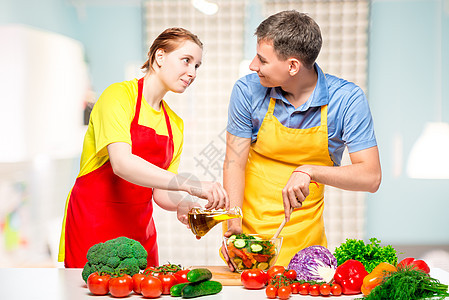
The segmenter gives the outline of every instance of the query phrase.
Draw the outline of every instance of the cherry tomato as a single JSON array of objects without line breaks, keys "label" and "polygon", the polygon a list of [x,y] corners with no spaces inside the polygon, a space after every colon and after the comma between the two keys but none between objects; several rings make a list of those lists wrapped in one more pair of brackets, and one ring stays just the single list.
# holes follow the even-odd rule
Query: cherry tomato
[{"label": "cherry tomato", "polygon": [[249,270],[244,270],[241,275],[241,281],[244,287],[248,289],[261,289],[265,286],[266,280],[266,276],[264,271],[260,269],[247,269]]},{"label": "cherry tomato", "polygon": [[159,274],[158,278],[159,278],[162,284],[162,294],[167,295],[171,294],[170,293],[170,288],[178,282],[176,282],[176,278],[174,275],[170,274]]},{"label": "cherry tomato", "polygon": [[292,294],[297,294],[299,293],[299,289],[301,284],[298,282],[294,282],[290,285],[292,292]]},{"label": "cherry tomato", "polygon": [[300,285],[298,289],[299,294],[302,295],[307,295],[309,294],[309,290],[310,284],[306,282],[307,283],[300,284]]},{"label": "cherry tomato", "polygon": [[157,298],[161,296],[162,292],[162,284],[161,280],[157,277],[153,276],[148,276],[142,280],[140,286],[142,295],[146,298]]},{"label": "cherry tomato", "polygon": [[342,289],[340,285],[338,284],[333,284],[331,287],[331,291],[332,295],[338,296],[342,294]]},{"label": "cherry tomato", "polygon": [[319,289],[320,293],[322,296],[326,296],[330,295],[331,291],[331,286],[329,284],[323,283],[325,284],[321,284]]},{"label": "cherry tomato", "polygon": [[278,296],[279,298],[284,300],[289,298],[291,294],[291,287],[289,286],[280,286],[278,290]]},{"label": "cherry tomato", "polygon": [[191,270],[187,269],[184,269],[186,270],[181,270],[173,274],[175,277],[177,281],[177,284],[182,283],[186,283],[188,282],[187,277],[187,273]]},{"label": "cherry tomato", "polygon": [[95,272],[90,275],[89,276],[87,280],[87,286],[90,292],[95,295],[105,295],[109,293],[109,285],[110,275],[101,275],[101,276],[96,272]]},{"label": "cherry tomato", "polygon": [[319,296],[320,294],[320,285],[318,284],[314,284],[309,287],[309,294],[313,296]]},{"label": "cherry tomato", "polygon": [[282,266],[278,266],[277,265],[270,267],[267,272],[269,278],[273,278],[277,275],[279,274],[283,274],[285,270],[286,269]]},{"label": "cherry tomato", "polygon": [[284,275],[288,278],[292,280],[296,280],[297,274],[298,273],[294,270],[285,270]]},{"label": "cherry tomato", "polygon": [[109,290],[112,296],[118,298],[123,297],[127,297],[133,290],[133,286],[132,277],[126,274],[119,277],[115,277],[110,279],[109,282]]},{"label": "cherry tomato", "polygon": [[141,291],[140,286],[141,282],[146,276],[146,275],[138,273],[132,276],[133,282],[133,291],[137,294],[141,294]]},{"label": "cherry tomato", "polygon": [[279,290],[273,285],[268,285],[266,288],[266,294],[267,298],[273,299],[276,298],[277,294],[277,290]]}]

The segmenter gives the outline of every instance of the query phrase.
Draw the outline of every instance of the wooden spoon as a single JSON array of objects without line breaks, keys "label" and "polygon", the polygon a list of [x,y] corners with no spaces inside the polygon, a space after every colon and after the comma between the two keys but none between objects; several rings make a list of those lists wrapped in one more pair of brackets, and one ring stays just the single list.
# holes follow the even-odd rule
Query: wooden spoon
[{"label": "wooden spoon", "polygon": [[[280,225],[273,237],[273,239],[277,238],[280,234],[280,233],[285,225],[286,224],[286,220],[285,217],[283,221]],[[293,211],[293,207],[291,207],[290,211],[290,215],[291,215]]]}]

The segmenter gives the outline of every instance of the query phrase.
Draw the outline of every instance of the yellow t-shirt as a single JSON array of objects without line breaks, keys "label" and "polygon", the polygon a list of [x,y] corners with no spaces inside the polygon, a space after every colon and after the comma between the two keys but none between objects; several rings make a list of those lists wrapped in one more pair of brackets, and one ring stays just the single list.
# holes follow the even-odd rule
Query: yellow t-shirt
[{"label": "yellow t-shirt", "polygon": [[[79,177],[89,173],[97,169],[109,160],[107,149],[107,145],[116,142],[126,142],[132,146],[130,130],[131,123],[134,117],[138,92],[137,79],[117,83],[110,85],[102,94],[95,104],[91,113],[89,124],[84,140],[81,157]],[[159,111],[152,108],[142,96],[142,100],[138,124],[152,128],[160,135],[168,135],[168,131],[165,119],[165,115],[162,106]],[[183,143],[183,120],[173,112],[167,104],[163,101],[167,113],[169,117],[173,137],[174,151],[172,160],[167,170],[177,174]],[[58,261],[64,261],[65,255],[65,227],[68,202],[70,198],[69,192],[66,203],[60,241]]]},{"label": "yellow t-shirt", "polygon": [[[130,131],[131,123],[134,117],[138,92],[137,79],[117,83],[110,85],[102,94],[95,104],[91,113],[89,124],[84,140],[82,155],[81,156],[79,177],[97,169],[109,160],[107,149],[107,145],[116,142],[125,142],[132,145]],[[170,172],[177,173],[179,165],[183,142],[183,122],[181,118],[174,113],[164,101],[164,106],[169,117],[172,130],[174,146],[174,151],[172,160],[168,168]],[[168,135],[164,112],[162,108],[158,111],[151,107],[142,96],[142,101],[138,124],[152,128],[160,135]]]}]

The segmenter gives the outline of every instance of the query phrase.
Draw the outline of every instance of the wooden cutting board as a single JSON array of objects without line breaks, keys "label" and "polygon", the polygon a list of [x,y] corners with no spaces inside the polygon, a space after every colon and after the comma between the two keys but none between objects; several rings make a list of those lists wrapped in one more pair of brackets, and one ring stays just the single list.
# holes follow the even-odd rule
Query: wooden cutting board
[{"label": "wooden cutting board", "polygon": [[214,280],[219,282],[224,286],[241,286],[242,284],[240,278],[240,273],[235,272],[231,272],[227,266],[192,266],[188,268],[190,269],[201,268],[206,268],[210,270],[212,274],[212,279],[210,280]]}]

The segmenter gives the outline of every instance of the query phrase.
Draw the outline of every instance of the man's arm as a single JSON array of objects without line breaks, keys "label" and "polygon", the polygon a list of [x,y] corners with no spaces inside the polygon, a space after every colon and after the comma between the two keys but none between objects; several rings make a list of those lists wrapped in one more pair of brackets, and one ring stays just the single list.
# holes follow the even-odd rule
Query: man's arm
[{"label": "man's arm", "polygon": [[[250,138],[242,138],[231,134],[227,132],[226,139],[226,154],[223,169],[223,181],[224,189],[227,191],[230,203],[230,208],[237,206],[242,207],[244,194],[245,182],[245,170],[249,152],[251,140]],[[228,231],[241,232],[241,220],[237,218],[238,219],[232,219],[228,221]]]},{"label": "man's arm", "polygon": [[291,207],[300,207],[302,203],[309,193],[309,185],[311,180],[323,184],[346,190],[357,191],[364,191],[373,193],[378,190],[381,180],[381,170],[378,147],[377,146],[355,152],[350,154],[351,165],[337,167],[331,166],[303,165],[298,167],[295,171],[303,171],[301,172],[293,172],[282,192],[283,196],[285,215],[289,221]]}]

